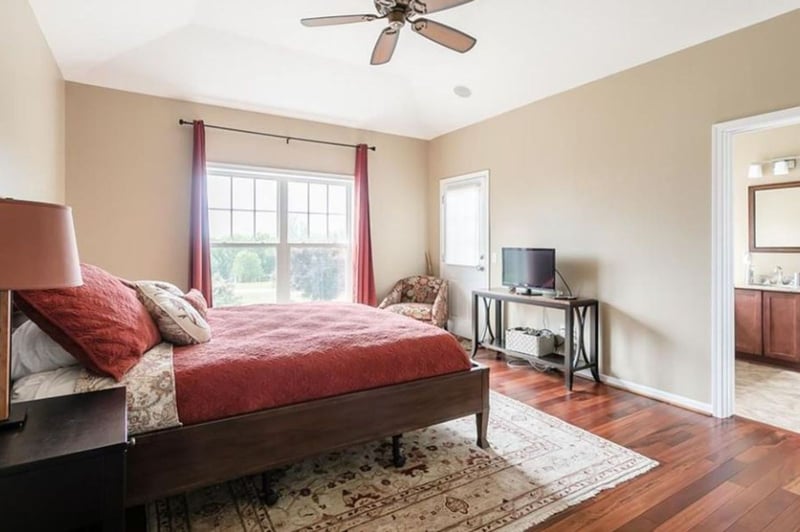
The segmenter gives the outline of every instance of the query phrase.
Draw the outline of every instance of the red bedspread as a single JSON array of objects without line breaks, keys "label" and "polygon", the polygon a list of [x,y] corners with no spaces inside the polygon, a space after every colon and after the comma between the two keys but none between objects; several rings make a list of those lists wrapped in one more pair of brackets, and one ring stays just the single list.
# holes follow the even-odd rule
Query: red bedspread
[{"label": "red bedspread", "polygon": [[357,304],[309,303],[284,305],[258,305],[210,310],[208,317],[214,336],[210,343],[174,348],[174,360],[178,412],[183,424],[192,424],[268,408],[383,386],[469,369],[469,358],[454,337],[445,331],[389,312]]}]

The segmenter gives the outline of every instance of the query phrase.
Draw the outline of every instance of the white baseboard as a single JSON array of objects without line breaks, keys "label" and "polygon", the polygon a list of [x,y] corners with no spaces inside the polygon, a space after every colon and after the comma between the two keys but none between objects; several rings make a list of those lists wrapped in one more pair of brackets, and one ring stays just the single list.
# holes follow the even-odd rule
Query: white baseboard
[{"label": "white baseboard", "polygon": [[[710,403],[705,403],[667,392],[658,389],[602,374],[600,374],[601,381],[609,386],[627,391],[676,406],[707,415],[712,415],[712,407]],[[574,375],[590,379],[592,374],[579,372]]]}]

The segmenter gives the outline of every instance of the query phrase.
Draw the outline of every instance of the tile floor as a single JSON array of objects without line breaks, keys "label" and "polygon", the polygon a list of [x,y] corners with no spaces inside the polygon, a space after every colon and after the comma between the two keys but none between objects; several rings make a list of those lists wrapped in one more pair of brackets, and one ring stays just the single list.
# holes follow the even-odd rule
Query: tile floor
[{"label": "tile floor", "polygon": [[800,372],[737,360],[736,365],[736,387],[735,410],[739,416],[800,433]]}]

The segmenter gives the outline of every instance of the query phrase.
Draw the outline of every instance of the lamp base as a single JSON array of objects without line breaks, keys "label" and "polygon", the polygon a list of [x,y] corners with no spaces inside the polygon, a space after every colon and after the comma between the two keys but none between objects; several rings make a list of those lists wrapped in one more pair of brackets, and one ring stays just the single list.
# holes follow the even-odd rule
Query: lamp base
[{"label": "lamp base", "polygon": [[27,409],[23,408],[14,408],[12,407],[10,416],[8,419],[0,421],[0,433],[8,431],[21,429],[24,425],[27,419]]}]

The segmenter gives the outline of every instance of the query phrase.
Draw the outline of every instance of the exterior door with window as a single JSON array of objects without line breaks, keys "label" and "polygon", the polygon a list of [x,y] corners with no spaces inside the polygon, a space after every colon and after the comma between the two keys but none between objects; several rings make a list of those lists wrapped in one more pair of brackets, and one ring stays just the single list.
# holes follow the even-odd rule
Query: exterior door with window
[{"label": "exterior door with window", "polygon": [[488,224],[488,171],[446,179],[440,181],[440,273],[441,277],[449,281],[449,328],[453,333],[465,337],[471,337],[471,291],[476,289],[489,287],[489,272],[487,259],[489,251]]}]

